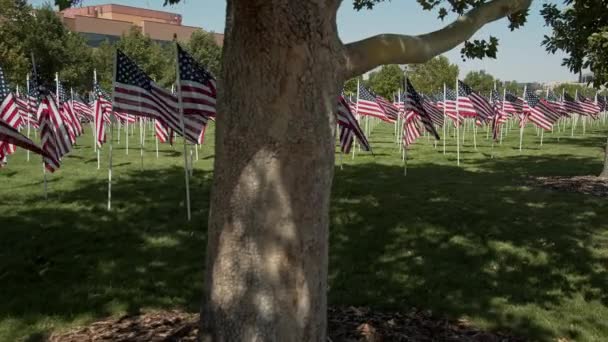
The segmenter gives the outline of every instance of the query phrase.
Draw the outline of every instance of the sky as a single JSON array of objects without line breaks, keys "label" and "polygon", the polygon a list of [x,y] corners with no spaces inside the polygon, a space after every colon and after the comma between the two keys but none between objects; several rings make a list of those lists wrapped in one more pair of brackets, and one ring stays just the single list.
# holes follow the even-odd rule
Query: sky
[{"label": "sky", "polygon": [[[539,13],[541,6],[549,0],[533,1],[528,21],[524,27],[513,32],[508,29],[508,21],[504,19],[485,26],[474,35],[472,39],[482,39],[493,35],[499,39],[497,59],[471,60],[463,61],[460,57],[460,46],[446,53],[451,62],[460,66],[461,76],[472,70],[485,70],[501,80],[515,80],[521,82],[544,82],[577,80],[577,76],[570,73],[561,63],[564,55],[559,53],[555,55],[548,54],[540,44],[544,35],[550,33]],[[345,0],[339,10],[337,19],[339,34],[343,42],[347,43],[381,33],[418,34],[434,31],[446,25],[449,21],[443,22],[437,19],[435,12],[423,11],[415,0],[394,0],[378,4],[374,10],[363,10],[359,12],[352,9],[352,1]],[[181,4],[163,7],[163,0],[84,0],[84,6],[110,3],[114,3],[178,13],[182,15],[184,25],[197,26],[209,31],[223,32],[225,23],[225,10],[226,2],[222,0],[182,0]],[[29,0],[34,5],[41,5],[49,0]]]}]

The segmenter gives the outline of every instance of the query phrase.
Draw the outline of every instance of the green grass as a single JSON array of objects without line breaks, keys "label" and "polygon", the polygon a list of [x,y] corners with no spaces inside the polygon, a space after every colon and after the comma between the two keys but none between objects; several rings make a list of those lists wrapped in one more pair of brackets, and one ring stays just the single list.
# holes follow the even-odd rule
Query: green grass
[{"label": "green grass", "polygon": [[[415,144],[409,154],[408,175],[404,178],[400,155],[393,141],[392,126],[378,125],[370,135],[375,155],[359,154],[354,161],[345,155],[343,169],[337,167],[332,192],[329,303],[407,310],[413,306],[453,318],[467,318],[480,327],[510,330],[533,340],[550,341],[562,336],[577,341],[605,341],[608,335],[608,202],[604,199],[570,193],[553,192],[526,184],[529,176],[598,174],[607,127],[587,127],[587,134],[570,137],[569,129],[557,142],[557,134],[546,134],[542,149],[531,125],[527,129],[523,153],[519,153],[517,129],[513,129],[501,146],[495,146],[493,159],[484,132],[477,133],[478,151],[474,151],[470,131],[463,146],[461,166],[456,167],[454,139],[448,139],[446,156],[423,137]],[[107,147],[102,155],[102,170],[97,170],[90,133],[79,140],[80,146],[64,161],[60,171],[48,176],[49,200],[43,198],[42,170],[39,157],[27,162],[25,152],[19,151],[0,174],[0,341],[38,340],[52,332],[107,316],[153,308],[181,308],[196,313],[200,302],[208,200],[213,158],[213,129],[209,130],[192,178],[193,219],[189,224],[185,219],[182,147],[161,145],[160,158],[156,159],[153,140],[148,137],[142,172],[138,148],[133,135],[129,155],[125,155],[124,140],[114,150],[113,211],[106,212]]]}]

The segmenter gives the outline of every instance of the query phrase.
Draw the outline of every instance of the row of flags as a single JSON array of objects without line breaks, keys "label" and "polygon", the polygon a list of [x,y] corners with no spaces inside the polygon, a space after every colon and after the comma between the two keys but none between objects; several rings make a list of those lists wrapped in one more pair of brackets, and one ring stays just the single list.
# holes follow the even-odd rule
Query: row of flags
[{"label": "row of flags", "polygon": [[[0,121],[14,129],[32,126],[40,131],[42,148],[46,169],[51,172],[56,170],[62,157],[70,152],[78,137],[83,133],[82,123],[93,122],[97,146],[101,147],[106,141],[106,126],[115,120],[126,125],[147,119],[154,120],[155,133],[159,141],[172,143],[177,132],[192,144],[202,144],[207,121],[216,119],[216,79],[178,44],[177,48],[178,64],[177,92],[167,90],[157,84],[136,63],[120,50],[116,51],[113,96],[103,90],[95,80],[92,102],[86,102],[77,94],[68,96],[66,89],[57,78],[55,94],[42,85],[33,69],[28,93],[23,97],[10,92],[0,66]],[[404,92],[391,102],[359,84],[356,98],[342,94],[338,97],[337,114],[341,151],[348,154],[356,138],[363,151],[371,151],[371,147],[359,124],[358,117],[370,116],[392,124],[402,124],[404,146],[411,145],[421,134],[421,126],[438,140],[437,127],[442,127],[447,117],[457,126],[462,124],[465,118],[474,118],[478,125],[491,124],[494,137],[509,117],[516,117],[522,126],[529,121],[543,129],[550,130],[559,119],[573,113],[590,116],[596,118],[599,112],[606,109],[606,98],[598,95],[593,101],[576,93],[575,98],[564,92],[560,98],[548,90],[545,99],[526,88],[521,98],[504,90],[502,96],[494,89],[488,97],[483,96],[458,79],[455,90],[445,87],[443,92],[428,96],[418,93],[409,80],[405,78],[403,86]],[[0,139],[0,160],[15,150],[14,133],[10,132],[12,138]],[[31,146],[30,139],[22,140],[26,146]]]}]

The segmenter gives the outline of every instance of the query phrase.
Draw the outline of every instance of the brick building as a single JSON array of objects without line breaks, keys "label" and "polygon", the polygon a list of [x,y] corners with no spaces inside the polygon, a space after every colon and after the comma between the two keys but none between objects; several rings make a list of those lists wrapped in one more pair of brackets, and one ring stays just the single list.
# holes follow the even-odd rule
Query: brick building
[{"label": "brick building", "polygon": [[[66,9],[60,13],[63,23],[73,32],[77,32],[83,36],[91,46],[97,46],[106,39],[112,42],[118,40],[123,33],[127,33],[132,27],[137,27],[146,35],[157,41],[171,41],[175,34],[179,40],[188,40],[193,32],[202,28],[182,25],[182,18],[180,14],[121,5],[112,4],[100,5]],[[224,35],[214,33],[215,39],[218,45],[222,45]]]}]

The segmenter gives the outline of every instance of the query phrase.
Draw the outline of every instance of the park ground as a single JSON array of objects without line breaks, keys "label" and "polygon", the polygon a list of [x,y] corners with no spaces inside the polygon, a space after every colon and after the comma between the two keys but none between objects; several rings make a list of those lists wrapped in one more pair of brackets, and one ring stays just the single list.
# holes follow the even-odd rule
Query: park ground
[{"label": "park ground", "polygon": [[[442,154],[442,142],[436,147],[424,136],[409,150],[408,175],[404,176],[400,153],[395,145],[392,126],[380,123],[370,134],[374,154],[362,153],[343,157],[343,169],[337,165],[332,192],[329,302],[333,306],[363,306],[380,309],[408,311],[414,307],[456,320],[463,319],[483,329],[502,330],[537,341],[605,341],[608,337],[608,207],[606,198],[567,192],[557,192],[535,185],[532,179],[537,176],[595,175],[601,170],[603,146],[608,127],[588,126],[584,137],[579,126],[574,137],[567,132],[545,134],[542,148],[532,125],[526,128],[523,152],[518,149],[517,129],[510,130],[504,142],[492,151],[485,130],[477,132],[478,151],[473,148],[471,132],[464,143],[460,167],[456,165],[455,140],[447,139],[447,155]],[[19,150],[0,174],[0,341],[38,341],[53,333],[111,316],[156,309],[177,309],[198,312],[206,242],[205,237],[213,159],[213,127],[209,128],[191,179],[193,215],[191,223],[185,217],[183,157],[181,141],[174,147],[162,145],[157,159],[152,136],[147,138],[142,169],[136,133],[131,137],[129,156],[125,152],[125,141],[114,142],[113,209],[107,212],[107,146],[103,150],[98,171],[90,133],[80,138],[77,147],[63,162],[61,169],[48,177],[48,199],[44,201],[42,169],[39,156],[27,163],[25,151]]]}]

